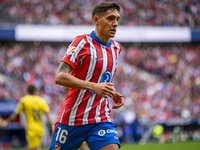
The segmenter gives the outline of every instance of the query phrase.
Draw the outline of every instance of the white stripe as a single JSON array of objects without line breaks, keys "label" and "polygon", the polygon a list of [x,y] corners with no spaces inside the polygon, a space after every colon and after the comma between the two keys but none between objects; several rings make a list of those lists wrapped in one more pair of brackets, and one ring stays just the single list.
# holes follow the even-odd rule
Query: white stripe
[{"label": "white stripe", "polygon": [[90,123],[89,122],[88,117],[89,117],[89,113],[92,108],[93,103],[96,97],[96,94],[93,94],[88,100],[84,113],[83,118],[83,125],[86,124]]},{"label": "white stripe", "polygon": [[117,47],[117,58],[119,59],[120,46],[119,45],[115,40],[114,42]]},{"label": "white stripe", "polygon": [[75,49],[71,55],[70,59],[68,59],[74,63],[75,63],[75,61],[77,57],[77,56],[82,49],[85,45],[86,43],[84,39],[82,39],[78,44],[76,47],[76,51]]},{"label": "white stripe", "polygon": [[[103,74],[107,69],[108,62],[108,58],[106,48],[105,46],[101,45],[101,48],[103,56],[103,64],[100,76],[98,80],[98,84],[99,83]],[[100,103],[97,107],[96,109],[95,120],[96,122],[100,122],[101,120],[100,116],[101,104],[101,103],[106,99],[102,97],[100,101]]]},{"label": "white stripe", "polygon": [[108,103],[108,99],[106,99],[105,112],[105,116],[107,117],[108,121],[111,121],[111,117],[109,115],[109,110],[111,110],[107,107]]},{"label": "white stripe", "polygon": [[113,61],[112,72],[111,70],[112,75],[111,79],[112,79],[116,68],[116,61],[117,57],[116,57],[113,45],[111,47],[112,57]]},{"label": "white stripe", "polygon": [[103,97],[100,99],[100,103],[96,108],[95,119],[96,123],[100,122],[101,121],[100,114],[101,106],[102,102],[106,99]]},{"label": "white stripe", "polygon": [[91,38],[87,36],[86,38],[90,45],[90,63],[88,69],[87,76],[86,74],[86,79],[84,80],[89,81],[90,81],[94,73],[96,64],[97,51],[94,45],[93,44],[92,39]]},{"label": "white stripe", "polygon": [[85,90],[81,89],[78,95],[74,105],[71,110],[70,112],[69,119],[69,125],[70,125],[74,126],[75,124],[75,120],[79,105],[81,102],[85,94],[85,92],[88,90]]},{"label": "white stripe", "polygon": [[[91,38],[87,36],[86,38],[90,45],[90,51],[91,55],[90,62],[88,69],[87,75],[86,76],[86,80],[89,81],[90,81],[94,73],[96,65],[96,60],[95,60],[97,56],[97,51],[94,45],[93,44],[92,40]],[[88,124],[88,120],[89,112],[92,108],[92,106],[96,96],[96,94],[94,94],[88,99],[87,104],[84,112],[83,119],[83,124]]]}]

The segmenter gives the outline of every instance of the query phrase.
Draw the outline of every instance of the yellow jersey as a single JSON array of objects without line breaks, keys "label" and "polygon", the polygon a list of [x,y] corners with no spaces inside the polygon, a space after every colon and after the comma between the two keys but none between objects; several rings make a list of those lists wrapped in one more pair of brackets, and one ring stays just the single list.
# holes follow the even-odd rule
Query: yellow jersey
[{"label": "yellow jersey", "polygon": [[42,137],[44,130],[43,124],[41,120],[42,118],[42,114],[45,112],[49,112],[49,107],[46,103],[44,99],[39,96],[35,95],[27,95],[23,97],[22,97],[19,102],[17,108],[15,109],[15,113],[19,114],[22,110],[24,112],[26,119],[26,134],[30,135],[38,133],[36,134]]}]

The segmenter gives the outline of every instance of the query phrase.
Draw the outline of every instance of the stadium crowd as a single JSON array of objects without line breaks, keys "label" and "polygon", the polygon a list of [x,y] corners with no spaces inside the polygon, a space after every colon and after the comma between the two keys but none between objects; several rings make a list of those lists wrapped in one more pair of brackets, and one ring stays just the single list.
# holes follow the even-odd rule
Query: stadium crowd
[{"label": "stadium crowd", "polygon": [[[106,0],[72,0],[74,1],[66,0],[47,1],[41,0],[20,0],[14,1],[0,0],[0,11],[1,9],[0,18],[0,25],[17,24],[49,24],[56,25],[60,24],[75,25],[92,25],[93,23],[91,15],[92,8],[98,3]],[[198,0],[140,0],[128,1],[130,0],[116,0],[120,5],[122,9],[121,18],[119,24],[128,26],[130,25],[141,26],[179,26],[200,27],[200,1]]]},{"label": "stadium crowd", "polygon": [[168,121],[173,118],[196,119],[200,119],[199,113],[200,93],[200,71],[199,64],[200,56],[199,45],[191,46],[184,45],[179,46],[175,44],[170,44],[172,45],[156,46],[144,45],[139,47],[135,46],[130,46],[124,52],[123,50],[124,55],[123,60],[117,74],[116,81],[116,85],[119,86],[118,89],[120,91],[125,95],[126,99],[129,99],[133,101],[133,105],[132,106],[128,103],[125,105],[132,107],[134,107],[139,118],[144,118],[144,121],[148,122],[153,119],[159,123],[163,123]]},{"label": "stadium crowd", "polygon": [[[200,122],[200,53],[200,44],[191,45],[167,44],[160,45],[146,44],[139,45],[130,44],[128,45],[123,45],[123,50],[121,55],[119,64],[114,81],[115,87],[118,91],[124,95],[125,99],[125,106],[119,109],[119,111],[112,111],[112,116],[115,124],[122,125],[126,125],[134,123],[137,120],[141,124],[145,125],[152,121],[159,124],[164,123],[174,124],[179,123],[184,123],[188,121],[195,121]],[[63,87],[56,85],[54,79],[56,71],[60,61],[65,53],[68,45],[67,44],[29,43],[14,43],[1,43],[0,48],[0,63],[2,64],[0,67],[0,100],[4,99],[18,101],[21,96],[25,94],[26,83],[34,83],[39,90],[39,93],[47,102],[50,106],[51,112],[53,119],[56,119],[57,114],[62,101],[67,93]],[[110,99],[111,105],[114,103]],[[142,130],[136,130],[143,132]]]}]

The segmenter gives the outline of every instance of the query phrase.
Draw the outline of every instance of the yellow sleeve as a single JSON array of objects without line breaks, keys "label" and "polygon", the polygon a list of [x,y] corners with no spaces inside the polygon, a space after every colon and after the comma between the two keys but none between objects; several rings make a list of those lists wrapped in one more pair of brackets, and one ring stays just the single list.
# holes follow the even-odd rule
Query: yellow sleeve
[{"label": "yellow sleeve", "polygon": [[49,112],[49,109],[50,111],[48,104],[44,101],[46,100],[42,99],[42,111],[45,112]]},{"label": "yellow sleeve", "polygon": [[24,106],[23,101],[21,98],[17,105],[17,108],[15,109],[15,113],[18,114],[23,110],[23,104]]}]

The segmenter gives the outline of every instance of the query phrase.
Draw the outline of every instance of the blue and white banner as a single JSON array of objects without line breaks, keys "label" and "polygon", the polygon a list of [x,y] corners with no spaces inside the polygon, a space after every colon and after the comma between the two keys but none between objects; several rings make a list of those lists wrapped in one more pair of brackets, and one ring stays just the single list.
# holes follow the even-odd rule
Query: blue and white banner
[{"label": "blue and white banner", "polygon": [[[0,40],[3,41],[9,40],[10,41],[35,41],[56,42],[71,42],[74,38],[75,36],[83,34],[88,34],[95,29],[95,26],[85,26],[51,25],[30,25],[21,24],[17,25],[11,29],[0,27]],[[163,27],[143,26],[119,26],[116,35],[114,39],[117,41],[122,42],[134,42],[149,43],[153,43],[178,42],[199,42],[200,40],[200,30],[198,29],[192,29],[188,27]]]},{"label": "blue and white banner", "polygon": [[17,106],[17,102],[16,102],[12,100],[0,100],[0,115],[11,115],[9,114],[13,113]]},{"label": "blue and white banner", "polygon": [[3,41],[1,40],[5,41],[9,40],[10,41],[15,41],[16,40],[15,37],[15,29],[13,28],[1,28],[0,26],[0,40]]}]

